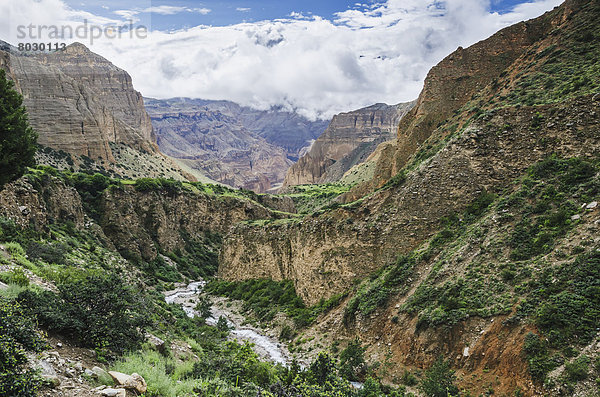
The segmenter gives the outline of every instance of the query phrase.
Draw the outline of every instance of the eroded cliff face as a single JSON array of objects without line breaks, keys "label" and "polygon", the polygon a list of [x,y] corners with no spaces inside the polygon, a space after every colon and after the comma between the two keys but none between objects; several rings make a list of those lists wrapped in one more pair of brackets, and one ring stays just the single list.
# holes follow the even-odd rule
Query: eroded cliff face
[{"label": "eroded cliff face", "polygon": [[378,144],[394,138],[401,118],[414,106],[414,101],[391,106],[384,104],[378,104],[365,108],[335,116],[325,131],[313,144],[308,152],[297,161],[287,172],[283,186],[333,182],[338,180],[353,166],[362,162],[374,151]]},{"label": "eroded cliff face", "polygon": [[495,80],[502,80],[501,74],[530,49],[531,45],[548,36],[554,27],[562,22],[564,12],[570,12],[563,9],[560,16],[555,12],[546,14],[536,19],[516,24],[503,29],[492,36],[465,49],[460,47],[430,70],[425,80],[424,87],[413,109],[401,120],[397,129],[397,137],[394,150],[386,149],[384,155],[379,156],[372,180],[356,187],[348,197],[355,199],[381,186],[400,171],[412,156],[421,149],[424,142],[433,134],[435,130],[456,112],[460,110],[474,95]]},{"label": "eroded cliff face", "polygon": [[186,166],[216,181],[237,187],[241,187],[259,192],[264,192],[281,184],[287,170],[303,151],[325,128],[326,121],[310,121],[297,114],[278,110],[262,111],[240,106],[232,102],[182,98],[173,98],[164,100],[147,99],[147,108],[156,131],[158,144],[163,152],[177,159]]},{"label": "eroded cliff face", "polygon": [[[293,280],[300,295],[310,304],[347,290],[356,279],[365,277],[380,267],[393,262],[398,255],[412,250],[439,229],[442,218],[452,213],[460,213],[481,191],[500,192],[528,167],[553,153],[566,157],[580,156],[591,157],[600,154],[600,127],[597,116],[600,106],[600,96],[582,98],[558,105],[500,109],[484,122],[474,124],[449,142],[444,148],[408,176],[404,184],[398,188],[381,190],[365,199],[345,207],[297,222],[265,227],[242,225],[235,227],[225,239],[220,261],[219,276],[233,280],[264,277]],[[540,115],[548,123],[542,135],[531,129],[532,121]]]},{"label": "eroded cliff face", "polygon": [[16,90],[22,94],[31,125],[39,134],[38,144],[48,148],[37,156],[38,163],[51,165],[62,169],[72,168],[106,172],[125,177],[160,176],[183,179],[188,176],[172,162],[159,153],[150,119],[146,112],[141,94],[134,89],[130,75],[79,43],[70,44],[65,50],[46,53],[23,53],[1,41],[0,46],[0,67],[6,70],[8,77],[14,81]]},{"label": "eroded cliff face", "polygon": [[110,189],[103,195],[100,207],[101,218],[100,223],[104,232],[111,240],[119,251],[139,256],[143,259],[150,260],[157,256],[158,251],[167,252],[185,248],[186,238],[191,240],[201,238],[208,232],[212,233],[225,234],[234,225],[244,220],[267,219],[275,217],[271,211],[255,202],[232,197],[216,196],[186,192],[170,195],[160,192],[138,192],[133,189]]},{"label": "eroded cliff face", "polygon": [[[310,303],[344,290],[357,278],[363,277],[393,260],[399,254],[409,251],[429,237],[439,228],[441,218],[451,213],[459,213],[481,190],[500,191],[526,168],[551,153],[560,153],[568,157],[597,153],[598,121],[593,112],[598,105],[597,96],[550,106],[501,108],[493,110],[484,120],[471,108],[458,110],[478,93],[484,93],[494,80],[496,86],[510,85],[515,75],[527,75],[541,60],[524,58],[527,52],[534,54],[549,46],[550,31],[559,27],[567,34],[573,28],[568,17],[579,9],[575,0],[534,20],[514,25],[467,49],[459,49],[431,70],[417,104],[400,122],[397,140],[382,144],[373,155],[378,158],[373,180],[354,189],[343,197],[344,202],[351,202],[385,183],[414,155],[413,163],[418,165],[416,170],[408,174],[401,186],[377,191],[362,199],[341,209],[285,226],[284,230],[236,229],[226,240],[222,255],[220,275],[232,279],[251,278],[255,276],[293,279],[302,297]],[[549,121],[542,134],[530,127],[535,116]],[[429,153],[416,153],[418,149],[428,149]],[[419,147],[429,137],[427,148]],[[491,97],[481,101],[492,103]]]},{"label": "eroded cliff face", "polygon": [[208,110],[187,109],[176,109],[169,111],[163,108],[159,110],[151,107],[152,118],[158,134],[158,143],[164,153],[177,159],[191,168],[196,169],[213,180],[236,187],[240,187],[260,192],[264,192],[283,180],[286,170],[291,164],[283,149],[268,143],[263,139],[254,135],[232,117]]},{"label": "eroded cliff face", "polygon": [[[27,176],[5,186],[0,192],[0,217],[8,219],[23,227],[32,227],[39,231],[45,231],[50,224],[58,222],[72,222],[76,228],[86,229],[127,257],[139,257],[147,261],[154,259],[159,252],[168,253],[177,249],[185,251],[187,242],[204,238],[207,233],[223,235],[236,223],[247,220],[279,218],[273,211],[259,203],[246,199],[185,191],[168,195],[165,191],[139,192],[133,186],[113,187],[105,190],[96,204],[90,203],[99,217],[87,211],[80,195],[74,188],[68,186],[59,178],[46,175],[40,180],[30,180]],[[289,206],[286,200],[278,200],[274,205]]]},{"label": "eroded cliff face", "polygon": [[153,131],[149,117],[145,111],[141,94],[133,89],[130,75],[105,59],[91,52],[82,44],[76,43],[69,46],[63,51],[30,54],[0,51],[1,65],[15,82],[15,88],[24,96],[24,103],[28,111],[31,124],[39,134],[39,143],[70,153],[87,156],[95,160],[99,158],[114,162],[114,156],[108,144],[123,142],[140,150],[155,151]]}]

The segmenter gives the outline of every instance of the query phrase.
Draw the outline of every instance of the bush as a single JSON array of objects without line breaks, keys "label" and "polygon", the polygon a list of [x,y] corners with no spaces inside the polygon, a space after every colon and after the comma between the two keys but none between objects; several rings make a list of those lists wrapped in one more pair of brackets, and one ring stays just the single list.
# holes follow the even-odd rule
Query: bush
[{"label": "bush", "polygon": [[11,284],[16,285],[21,287],[25,287],[29,285],[29,280],[21,268],[16,268],[8,272],[0,273],[0,281],[1,281],[7,284]]},{"label": "bush", "polygon": [[67,252],[67,247],[64,245],[59,243],[53,244],[47,244],[34,241],[30,243],[27,249],[27,254],[30,259],[39,259],[47,263],[50,263],[64,265],[66,264],[65,255]]},{"label": "bush", "polygon": [[358,337],[349,343],[348,346],[340,354],[340,375],[345,378],[351,381],[358,381],[363,376],[366,371],[366,365],[364,355],[366,348],[361,346],[361,342]]},{"label": "bush", "polygon": [[43,350],[46,345],[42,336],[36,328],[33,321],[23,313],[19,305],[14,302],[1,298],[0,300],[0,396],[29,397],[35,396],[40,385],[39,381],[34,370],[27,368],[26,351],[38,352]]},{"label": "bush", "polygon": [[161,178],[141,178],[136,180],[135,185],[135,189],[141,192],[158,191],[164,191],[171,195],[177,194],[183,190],[183,186],[182,182],[171,179]]},{"label": "bush", "polygon": [[580,381],[585,379],[588,377],[590,360],[587,356],[583,355],[574,360],[572,363],[565,363],[565,376],[567,380],[574,382]]},{"label": "bush", "polygon": [[216,280],[211,281],[205,288],[206,292],[244,301],[243,309],[254,313],[261,322],[271,321],[278,311],[284,312],[293,319],[296,326],[301,327],[309,325],[320,314],[338,304],[341,299],[340,295],[334,296],[327,301],[323,300],[317,305],[312,307],[307,307],[302,300],[296,293],[293,283],[289,280],[278,282],[266,279],[254,279],[238,282],[231,282]]},{"label": "bush", "polygon": [[132,289],[124,285],[121,279],[113,274],[106,276],[99,276],[93,275],[80,279],[66,281],[59,285],[59,295],[55,294],[49,291],[25,291],[19,294],[18,300],[33,314],[37,317],[41,325],[47,327],[49,331],[56,332],[73,340],[80,346],[100,349],[107,348],[120,354],[129,349],[136,347],[143,339],[143,332],[148,323],[143,303]]},{"label": "bush", "polygon": [[454,396],[458,394],[459,390],[454,384],[456,377],[449,364],[444,358],[440,356],[429,369],[425,372],[425,376],[421,383],[420,388],[426,397],[443,397]]}]

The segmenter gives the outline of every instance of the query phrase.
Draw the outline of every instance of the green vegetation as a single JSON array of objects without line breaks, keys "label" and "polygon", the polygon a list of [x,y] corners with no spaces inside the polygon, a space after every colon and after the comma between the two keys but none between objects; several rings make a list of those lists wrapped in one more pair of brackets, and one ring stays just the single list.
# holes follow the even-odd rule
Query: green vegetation
[{"label": "green vegetation", "polygon": [[34,154],[37,148],[36,143],[37,139],[37,135],[29,125],[26,110],[22,103],[23,97],[13,89],[14,83],[6,78],[6,72],[2,69],[0,72],[0,188],[7,183],[20,177],[25,171],[27,167],[35,164]]},{"label": "green vegetation", "polygon": [[456,377],[450,367],[449,363],[440,356],[429,369],[425,372],[425,376],[421,383],[420,388],[426,397],[444,397],[457,396],[459,391],[457,387],[454,384]]},{"label": "green vegetation", "polygon": [[364,354],[367,347],[363,347],[359,338],[358,337],[351,341],[350,341],[348,345],[340,354],[340,374],[345,378],[352,381],[357,381],[364,378],[367,370],[367,366],[365,362]]},{"label": "green vegetation", "polygon": [[100,349],[106,348],[117,353],[136,348],[143,339],[143,331],[148,325],[144,302],[138,299],[138,294],[125,284],[117,275],[110,274],[105,276],[90,275],[83,278],[68,280],[58,285],[59,293],[28,290],[21,293],[17,299],[30,315],[35,316],[41,325],[48,330],[65,336],[82,346]]},{"label": "green vegetation", "polygon": [[502,204],[503,209],[521,212],[521,217],[512,234],[509,244],[512,249],[511,260],[524,260],[550,252],[553,246],[553,242],[565,235],[572,225],[571,217],[579,211],[579,206],[570,198],[582,194],[584,200],[600,193],[600,185],[594,177],[598,168],[592,163],[579,159],[559,159],[555,157],[551,157],[532,167],[523,181],[523,187],[519,192],[508,197]]},{"label": "green vegetation", "polygon": [[333,200],[340,195],[349,191],[353,185],[338,183],[329,183],[327,184],[321,184],[299,185],[288,187],[289,192],[283,195],[290,197],[294,201],[298,214],[307,214],[322,210],[333,209],[339,204]]},{"label": "green vegetation", "polygon": [[243,310],[253,313],[260,321],[265,322],[271,321],[277,312],[283,312],[293,319],[296,327],[303,327],[312,323],[318,315],[338,305],[343,296],[337,295],[327,300],[322,300],[319,304],[308,308],[297,294],[291,281],[284,281],[278,282],[266,279],[253,279],[239,282],[231,282],[219,280],[214,280],[207,284],[205,290],[209,293],[244,301]]},{"label": "green vegetation", "polygon": [[141,178],[136,180],[134,185],[136,190],[141,192],[145,192],[154,191],[164,192],[170,195],[175,195],[179,193],[184,189],[182,181],[177,181],[173,179],[159,178]]},{"label": "green vegetation", "polygon": [[572,97],[600,92],[600,66],[597,61],[600,56],[600,47],[596,44],[600,38],[600,26],[588,22],[595,20],[600,12],[600,6],[595,2],[586,2],[573,16],[570,22],[572,27],[568,32],[562,32],[560,41],[541,50],[536,51],[530,54],[526,68],[527,72],[517,77],[516,84],[506,98],[507,103],[513,105],[523,104],[529,106],[563,101]]},{"label": "green vegetation", "polygon": [[41,383],[34,370],[27,368],[27,359],[26,352],[41,352],[45,347],[43,336],[37,329],[33,320],[22,311],[19,305],[12,301],[0,298],[0,396],[31,397],[36,396]]},{"label": "green vegetation", "polygon": [[[357,291],[346,306],[344,314],[344,322],[348,325],[352,323],[359,312],[363,316],[367,316],[386,304],[391,296],[407,294],[410,283],[408,281],[413,274],[414,267],[421,262],[426,262],[446,244],[465,232],[467,226],[483,215],[496,196],[484,191],[465,209],[461,217],[454,215],[446,217],[443,221],[444,228],[437,234],[422,248],[406,255],[400,255],[395,264],[382,269],[360,285]],[[415,307],[422,307],[433,302],[429,301],[438,293],[450,293],[448,285],[437,288],[432,286],[421,285],[410,299],[404,309],[411,312],[415,311]],[[458,315],[441,310],[442,305],[434,304],[436,311],[431,321],[425,319],[424,322],[435,324],[443,322],[451,317],[459,319],[469,314],[462,312]],[[475,288],[462,291],[463,295],[470,296]],[[463,286],[464,283],[450,289],[455,291]],[[423,317],[432,317],[427,313]],[[459,309],[454,307],[450,310]]]}]

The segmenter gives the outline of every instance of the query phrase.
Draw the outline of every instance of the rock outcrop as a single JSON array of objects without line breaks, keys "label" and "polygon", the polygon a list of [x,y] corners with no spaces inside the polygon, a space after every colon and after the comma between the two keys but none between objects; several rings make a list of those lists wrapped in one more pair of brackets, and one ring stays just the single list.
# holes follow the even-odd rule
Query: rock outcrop
[{"label": "rock outcrop", "polygon": [[547,36],[563,17],[547,14],[533,20],[518,23],[501,30],[490,37],[467,48],[460,47],[430,70],[425,80],[424,86],[414,107],[400,122],[394,147],[380,147],[385,153],[379,157],[372,180],[355,188],[350,197],[357,198],[381,186],[400,171],[412,155],[416,153],[433,132],[472,98],[479,91],[495,80],[502,79],[501,74],[512,64],[530,49],[533,44]]},{"label": "rock outcrop", "polygon": [[188,191],[171,194],[161,191],[139,192],[132,186],[124,186],[120,189],[106,189],[97,202],[96,212],[100,214],[98,219],[92,219],[78,192],[58,178],[47,175],[37,181],[31,181],[24,177],[4,187],[0,192],[0,217],[8,219],[23,227],[31,227],[41,232],[47,231],[49,225],[58,222],[68,222],[80,229],[84,228],[100,239],[108,246],[113,247],[125,256],[141,258],[149,261],[157,257],[159,252],[170,252],[178,249],[183,250],[190,241],[203,240],[207,234],[225,235],[232,226],[241,221],[261,219],[274,219],[281,216],[255,201],[224,195],[212,195]]},{"label": "rock outcrop", "polygon": [[181,179],[187,176],[174,164],[159,153],[150,119],[146,112],[141,94],[134,89],[130,75],[104,58],[92,52],[81,43],[71,44],[61,51],[30,53],[21,52],[5,43],[0,41],[0,67],[6,70],[8,77],[15,82],[15,89],[22,94],[31,125],[39,134],[38,143],[47,148],[38,157],[38,162],[62,168],[88,169],[94,171],[104,171],[127,177],[141,176],[143,167],[145,176],[168,176]]},{"label": "rock outcrop", "polygon": [[145,110],[141,94],[134,90],[129,74],[115,66],[103,57],[93,53],[82,44],[74,43],[62,51],[28,54],[15,51],[0,51],[0,66],[6,69],[9,75],[15,82],[15,88],[24,96],[24,104],[28,110],[30,122],[39,135],[40,144],[77,155],[84,155],[94,160],[99,159],[114,161],[114,156],[108,144],[123,142],[139,150],[156,151],[151,121]]},{"label": "rock outcrop", "polygon": [[261,111],[245,107],[226,101],[212,101],[183,98],[174,98],[165,100],[146,99],[146,105],[156,132],[158,144],[162,152],[176,159],[186,167],[219,182],[260,192],[264,192],[279,185],[283,180],[287,169],[323,130],[326,122],[322,121],[310,121],[296,114],[277,110]]},{"label": "rock outcrop", "polygon": [[335,116],[325,131],[313,144],[308,152],[297,161],[287,172],[283,187],[295,185],[333,182],[339,180],[350,168],[365,161],[376,148],[381,143],[395,138],[397,127],[402,117],[414,106],[414,101],[391,106],[384,104],[378,104],[351,112],[342,113]]}]

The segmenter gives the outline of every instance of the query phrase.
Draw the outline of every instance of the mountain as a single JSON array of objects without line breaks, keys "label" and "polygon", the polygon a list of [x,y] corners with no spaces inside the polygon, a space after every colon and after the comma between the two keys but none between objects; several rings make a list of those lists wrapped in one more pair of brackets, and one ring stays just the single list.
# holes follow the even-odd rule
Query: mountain
[{"label": "mountain", "polygon": [[310,121],[296,114],[279,110],[262,111],[240,106],[232,102],[181,98],[159,100],[147,98],[146,107],[151,117],[157,136],[157,141],[161,151],[189,167],[197,170],[215,180],[232,186],[245,188],[263,192],[277,186],[283,181],[286,170],[325,128],[326,121]]},{"label": "mountain", "polygon": [[[600,376],[600,117],[600,2],[570,0],[538,18],[511,26],[470,47],[456,50],[431,70],[415,107],[402,117],[394,139],[383,142],[362,163],[354,165],[343,178],[359,174],[366,179],[356,186],[342,183],[290,186],[286,194],[270,195],[200,183],[151,178],[132,181],[38,167],[0,189],[0,321],[10,332],[3,336],[3,384],[52,396],[125,395],[133,390],[154,395],[201,395],[388,396],[423,395],[582,396],[595,394]],[[208,152],[212,143],[227,152],[240,153],[239,168],[253,155],[243,138],[260,145],[272,145],[225,111],[198,106],[188,111],[178,100],[163,113],[165,126],[174,125],[170,150],[176,152],[189,143]],[[276,365],[258,359],[261,351],[282,364]],[[343,118],[360,119],[342,115],[336,125],[353,125]],[[335,149],[335,140],[323,141],[323,148]],[[39,367],[43,383],[30,370]],[[372,108],[363,123],[371,126]],[[338,170],[328,167],[322,175]]]},{"label": "mountain", "polygon": [[97,170],[118,175],[134,177],[146,174],[153,176],[169,176],[181,179],[184,173],[173,163],[160,154],[155,143],[155,138],[150,119],[144,108],[143,97],[133,87],[130,75],[79,43],[70,44],[64,51],[30,53],[20,52],[3,41],[0,46],[0,65],[15,83],[15,88],[24,96],[24,103],[28,111],[31,124],[39,134],[39,144],[44,147],[38,157],[38,162],[65,168]]},{"label": "mountain", "polygon": [[354,111],[336,115],[323,134],[318,137],[308,152],[303,156],[288,170],[283,187],[295,185],[333,182],[339,180],[349,169],[365,160],[374,151],[378,144],[390,140],[395,137],[398,124],[401,118],[415,105],[411,102],[391,106],[384,104],[378,104]]},{"label": "mountain", "polygon": [[238,224],[224,239],[218,276],[230,280],[261,278],[292,281],[305,302],[316,305],[332,297],[343,302],[302,334],[303,350],[358,337],[366,345],[369,358],[392,363],[389,379],[400,379],[404,372],[417,373],[443,355],[457,371],[460,385],[474,394],[485,393],[536,395],[585,393],[586,387],[570,375],[575,358],[585,361],[597,342],[598,305],[590,293],[596,287],[599,213],[600,99],[596,58],[600,55],[599,2],[572,0],[538,18],[513,25],[470,47],[458,49],[430,70],[416,106],[400,122],[396,140],[381,144],[374,154],[378,158],[374,178],[306,217],[259,227],[251,224]]}]

